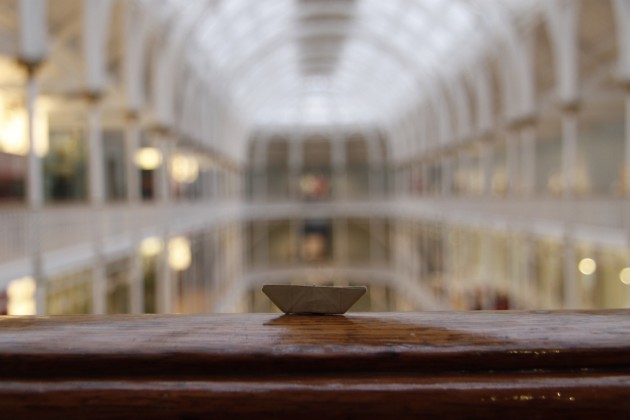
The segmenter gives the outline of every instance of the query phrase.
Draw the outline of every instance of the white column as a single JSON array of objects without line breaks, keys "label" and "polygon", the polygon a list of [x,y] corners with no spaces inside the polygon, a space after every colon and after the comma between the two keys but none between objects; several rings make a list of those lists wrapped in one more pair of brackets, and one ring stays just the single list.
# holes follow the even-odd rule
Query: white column
[{"label": "white column", "polygon": [[[269,223],[264,220],[259,220],[254,224],[259,228],[255,229],[260,231],[260,237],[256,241],[260,251],[256,254],[260,256],[261,263],[261,267],[269,267],[269,234],[268,236],[269,228]],[[298,253],[299,256],[299,249],[295,249]]]},{"label": "white column", "polygon": [[238,196],[237,179],[238,175],[237,174],[237,169],[231,169],[230,172],[230,200],[234,200],[239,197]]},{"label": "white column", "polygon": [[417,230],[421,236],[421,247],[422,251],[418,257],[420,261],[421,267],[420,276],[419,280],[423,287],[427,284],[429,274],[429,254],[430,256],[429,248],[430,244],[429,237],[429,233],[426,224],[421,222]]},{"label": "white column", "polygon": [[506,160],[508,179],[508,195],[513,196],[518,195],[520,186],[519,173],[519,139],[514,131],[510,130],[506,136]]},{"label": "white column", "polygon": [[522,271],[521,296],[523,297],[522,301],[528,306],[522,309],[535,309],[529,305],[538,301],[537,298],[538,294],[537,285],[535,281],[535,276],[536,274],[533,269],[533,260],[535,252],[536,252],[533,238],[529,235],[524,235],[522,241],[522,253],[521,257],[523,262]]},{"label": "white column", "polygon": [[[203,176],[202,193],[202,198],[204,202],[212,201],[213,198],[212,193],[213,188],[212,183],[212,171],[211,166],[204,168],[200,174]],[[247,169],[243,169],[246,171],[247,173]]]},{"label": "white column", "polygon": [[232,169],[227,167],[226,172],[226,178],[225,182],[226,186],[226,194],[225,198],[229,201],[233,200],[235,196],[234,191],[234,173]]},{"label": "white column", "polygon": [[407,177],[407,169],[404,163],[400,163],[398,169],[398,195],[403,197],[407,195],[408,186]]},{"label": "white column", "polygon": [[226,178],[225,182],[226,186],[226,199],[230,200],[230,201],[234,199],[234,174],[231,168],[227,168],[229,169],[226,172]]},{"label": "white column", "polygon": [[[214,291],[214,286],[211,261],[213,260],[209,253],[209,248],[211,248],[211,233],[208,231],[203,231],[201,235],[203,243],[202,264],[204,276],[203,281],[204,296],[203,301],[203,308],[205,312],[212,312]],[[243,260],[241,266],[246,263]]]},{"label": "white column", "polygon": [[[300,251],[299,247],[300,243],[300,229],[302,225],[302,220],[297,218],[290,219],[291,251],[291,263],[296,266],[300,264]],[[263,246],[267,246],[267,244],[263,244]]]},{"label": "white column", "polygon": [[230,256],[231,252],[230,227],[229,225],[225,225],[220,229],[221,233],[222,248],[221,269],[221,282],[223,286],[223,290],[230,290],[233,285],[231,281],[231,275]]},{"label": "white column", "polygon": [[21,61],[30,65],[40,63],[46,58],[48,51],[47,0],[21,0],[16,3],[19,11],[19,22],[18,27],[19,31],[19,47],[18,54]]},{"label": "white column", "polygon": [[370,260],[373,264],[382,262],[382,256],[380,251],[381,247],[377,243],[382,234],[382,220],[378,220],[374,218],[369,218],[370,240],[369,248],[370,254]]},{"label": "white column", "polygon": [[630,2],[627,0],[612,0],[613,14],[617,36],[618,51],[617,76],[622,83],[625,89],[625,156],[621,184],[623,187],[623,193],[630,198]]},{"label": "white column", "polygon": [[242,166],[238,173],[237,182],[237,189],[239,196],[239,198],[243,199],[244,197],[244,192],[245,174],[245,170]]},{"label": "white column", "polygon": [[22,0],[16,3],[18,18],[18,46],[17,53],[19,60],[26,66],[27,76],[25,91],[25,97],[27,116],[27,131],[29,150],[27,159],[28,170],[26,180],[26,198],[30,216],[30,231],[31,275],[37,284],[35,297],[37,315],[44,315],[46,311],[46,283],[43,277],[41,241],[40,237],[42,228],[41,209],[43,202],[43,179],[41,158],[37,153],[35,130],[36,101],[38,94],[38,88],[35,73],[40,64],[47,58],[48,49],[47,2],[43,0]]},{"label": "white column", "polygon": [[489,143],[484,143],[482,147],[482,163],[484,178],[483,191],[483,195],[488,196],[492,195],[493,191],[492,185],[493,181],[494,165],[494,154],[493,145]]},{"label": "white column", "polygon": [[347,161],[345,139],[341,136],[331,139],[331,148],[332,152],[331,157],[331,164],[333,169],[334,189],[334,197],[342,200],[347,198]]},{"label": "white column", "polygon": [[87,106],[88,134],[89,164],[89,180],[90,202],[95,206],[102,206],[105,199],[104,170],[102,137],[101,116],[101,107],[98,99],[90,99]]},{"label": "white column", "polygon": [[[217,228],[213,227],[209,234],[209,240],[211,244],[212,254],[212,263],[211,270],[209,275],[212,279],[212,286],[211,290],[214,295],[218,295],[221,290],[220,279],[217,274],[218,261],[220,254],[218,238],[217,239],[218,232]],[[220,303],[215,301],[214,305],[215,307]],[[252,257],[253,262],[255,258]]]},{"label": "white column", "polygon": [[113,2],[109,0],[84,2],[82,21],[83,60],[85,76],[84,82],[88,101],[87,106],[88,139],[89,161],[89,196],[93,213],[92,234],[92,239],[94,259],[93,270],[93,313],[103,315],[106,311],[107,280],[106,275],[106,261],[103,248],[104,237],[104,214],[105,188],[101,117],[101,95],[106,86],[107,77],[106,48]]},{"label": "white column", "polygon": [[390,163],[387,167],[386,169],[387,177],[387,189],[390,195],[396,195],[397,193],[396,187],[397,187],[396,183],[396,179],[395,164]]},{"label": "white column", "polygon": [[220,201],[221,199],[221,190],[220,179],[221,167],[217,167],[217,168],[212,170],[213,197],[215,201]]},{"label": "white column", "polygon": [[523,194],[529,196],[534,195],[535,191],[536,171],[536,130],[533,124],[527,124],[521,131],[521,156],[521,168],[522,190]]},{"label": "white column", "polygon": [[442,191],[442,195],[447,196],[452,195],[453,165],[452,158],[447,156],[442,158],[442,185],[441,187]]},{"label": "white column", "polygon": [[223,225],[218,231],[221,245],[221,250],[218,268],[219,268],[219,277],[223,290],[228,290],[229,286],[228,282],[227,269],[227,252],[226,229]]},{"label": "white column", "polygon": [[156,292],[156,301],[157,313],[162,314],[172,313],[173,303],[173,284],[175,278],[169,264],[169,253],[168,246],[169,236],[165,234],[163,238],[164,244],[163,250],[158,257],[156,275],[157,273]]},{"label": "white column", "polygon": [[35,117],[36,115],[36,102],[38,95],[38,85],[32,70],[29,69],[25,92],[26,99],[27,121],[27,131],[29,148],[28,155],[28,167],[27,184],[28,204],[31,210],[42,208],[44,198],[43,183],[42,159],[38,152],[38,143],[36,137]]},{"label": "white column", "polygon": [[630,197],[630,84],[626,87],[625,98],[625,152],[624,167],[622,173],[623,178],[622,183],[624,187],[624,192],[626,196]]},{"label": "white column", "polygon": [[88,148],[88,167],[89,195],[91,207],[93,214],[93,221],[91,225],[92,233],[92,243],[94,259],[93,270],[93,314],[106,314],[106,296],[107,292],[106,263],[103,247],[103,243],[104,195],[104,175],[103,152],[101,118],[101,108],[98,97],[89,97],[87,104]]},{"label": "white column", "polygon": [[235,198],[238,200],[242,200],[243,198],[242,181],[243,177],[242,172],[243,174],[243,168],[242,166],[235,170],[234,180],[235,186],[234,185],[235,191]]},{"label": "white column", "polygon": [[452,179],[452,195],[457,196],[463,196],[467,194],[466,186],[465,183],[460,183],[461,176],[460,173],[465,170],[467,162],[465,152],[461,150],[455,150],[452,160],[453,164],[451,179]]},{"label": "white column", "polygon": [[454,256],[452,252],[450,238],[453,233],[451,227],[445,224],[441,224],[440,231],[442,243],[441,251],[442,269],[442,281],[446,292],[446,296],[448,296],[449,302],[452,296],[454,279],[454,269],[453,264],[454,260]]},{"label": "white column", "polygon": [[38,142],[36,136],[35,118],[36,114],[36,102],[38,94],[38,87],[34,74],[35,68],[28,67],[28,76],[25,90],[27,115],[28,155],[28,169],[26,181],[27,201],[30,214],[30,230],[29,245],[31,256],[31,275],[37,284],[36,293],[36,313],[43,316],[46,312],[46,283],[43,275],[41,242],[42,218],[41,212],[44,200],[42,159],[38,152]]},{"label": "white column", "polygon": [[511,276],[511,280],[509,285],[510,289],[510,305],[512,306],[520,299],[524,298],[523,293],[522,295],[524,282],[523,273],[523,267],[524,255],[521,254],[520,237],[517,233],[507,234],[507,241],[512,242],[509,250],[510,254]]},{"label": "white column", "polygon": [[562,125],[562,163],[563,195],[566,199],[575,193],[575,173],[577,157],[577,113],[579,97],[578,74],[579,67],[578,48],[579,10],[582,2],[572,1],[549,1],[544,3],[550,30],[550,37],[554,58],[558,96],[563,104]]},{"label": "white column", "polygon": [[424,160],[420,162],[421,168],[420,166],[421,182],[421,191],[420,195],[424,196],[428,195],[429,191],[429,187],[430,165],[430,161]]},{"label": "white column", "polygon": [[263,200],[267,199],[268,191],[267,185],[268,181],[267,176],[267,156],[268,142],[262,139],[258,139],[254,145],[252,145],[255,151],[253,166],[254,177],[252,180],[252,197],[258,200]]},{"label": "white column", "polygon": [[85,76],[85,85],[87,92],[94,94],[100,94],[107,86],[107,45],[111,20],[113,13],[114,0],[82,1],[83,25],[82,24],[83,60]]},{"label": "white column", "polygon": [[157,171],[157,175],[156,179],[157,187],[156,189],[159,200],[166,204],[170,203],[171,199],[170,163],[171,149],[172,148],[169,136],[165,134],[157,134],[157,142],[162,155],[162,163],[160,167]]},{"label": "white column", "polygon": [[481,245],[480,255],[481,261],[481,285],[480,283],[481,291],[481,305],[483,309],[490,309],[489,295],[485,292],[494,288],[494,279],[493,275],[494,271],[493,263],[493,248],[494,246],[493,233],[489,231],[484,231],[480,234]]},{"label": "white column", "polygon": [[[383,164],[383,158],[382,153],[379,152],[379,142],[377,137],[372,135],[366,138],[367,146],[367,155],[369,172],[368,175],[368,189],[370,198],[375,197],[381,194],[382,185],[381,184]],[[402,194],[407,194],[407,188]]]},{"label": "white column", "polygon": [[[398,220],[393,223],[392,246],[392,265],[397,277],[405,281],[405,268],[402,263],[401,256],[402,251],[401,240],[401,235],[402,227],[401,229],[402,220]],[[390,310],[396,310],[395,305],[391,299],[392,297],[390,293],[390,303],[389,301]]]},{"label": "white column", "polygon": [[231,199],[231,191],[230,187],[231,183],[230,177],[231,179],[231,172],[229,167],[226,167],[224,174],[225,173],[223,180],[224,201],[227,201]]},{"label": "white column", "polygon": [[302,139],[296,137],[290,139],[288,146],[289,154],[288,160],[289,172],[289,194],[291,198],[299,198],[299,184],[304,162],[304,144]]},{"label": "white column", "polygon": [[244,233],[245,225],[239,222],[238,227],[238,237],[237,260],[238,264],[237,269],[237,274],[239,278],[239,281],[242,281],[244,277],[246,264],[245,255],[245,247],[247,244],[244,238]]},{"label": "white column", "polygon": [[403,171],[400,163],[396,163],[392,168],[392,176],[394,195],[399,196],[404,193],[404,188],[403,177],[402,173]]},{"label": "white column", "polygon": [[129,303],[130,313],[135,314],[140,314],[144,312],[145,303],[144,300],[144,270],[142,256],[139,251],[138,247],[132,247],[132,253],[130,257],[130,271],[129,282],[130,280],[129,288],[130,286]]},{"label": "white column", "polygon": [[214,238],[213,236],[214,244],[215,257],[214,272],[216,290],[222,293],[225,289],[224,285],[223,264],[224,251],[221,240],[221,228],[217,227],[214,231]]},{"label": "white column", "polygon": [[125,130],[126,152],[126,172],[127,194],[129,203],[136,204],[140,198],[140,170],[135,162],[135,156],[140,147],[140,128],[138,118],[136,115],[130,115],[127,119]]},{"label": "white column", "polygon": [[562,165],[563,187],[563,197],[569,198],[575,195],[575,184],[577,164],[577,151],[578,127],[577,110],[572,108],[567,108],[563,111],[562,118]]},{"label": "white column", "polygon": [[43,0],[22,0],[16,3],[19,9],[19,60],[26,65],[27,77],[25,93],[28,118],[28,136],[29,144],[27,190],[29,207],[32,209],[41,207],[43,200],[41,160],[36,151],[36,144],[34,123],[35,117],[35,105],[38,94],[38,88],[35,73],[39,66],[47,57],[48,41],[46,17],[47,13],[47,2]]},{"label": "white column", "polygon": [[563,248],[563,260],[564,302],[564,309],[580,309],[581,305],[580,291],[580,287],[577,269],[576,252],[572,239],[566,239]]},{"label": "white column", "polygon": [[138,118],[135,113],[128,116],[125,129],[126,143],[126,170],[127,192],[128,202],[131,209],[131,217],[132,222],[130,226],[133,230],[131,234],[133,246],[130,258],[129,295],[129,304],[130,312],[134,314],[140,314],[144,312],[145,305],[144,298],[144,273],[143,258],[138,249],[142,237],[139,226],[142,224],[137,222],[136,218],[141,217],[139,206],[140,198],[140,171],[135,162],[135,155],[140,145],[140,130]]},{"label": "white column", "polygon": [[334,230],[333,237],[335,242],[333,252],[334,250],[334,258],[336,265],[341,266],[348,264],[348,220],[345,218],[338,218],[333,221]]}]

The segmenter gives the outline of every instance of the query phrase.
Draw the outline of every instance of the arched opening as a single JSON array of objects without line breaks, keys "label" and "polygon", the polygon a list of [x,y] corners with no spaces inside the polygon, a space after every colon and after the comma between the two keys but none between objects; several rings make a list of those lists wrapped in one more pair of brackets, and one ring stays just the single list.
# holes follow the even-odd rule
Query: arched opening
[{"label": "arched opening", "polygon": [[547,195],[547,194],[558,195],[562,193],[562,173],[561,152],[562,133],[560,104],[558,100],[558,82],[556,78],[556,58],[554,54],[547,21],[542,19],[535,25],[533,35],[534,49],[535,95],[538,106],[535,130],[536,130],[535,161],[536,167],[534,183],[534,192],[538,194]]},{"label": "arched opening", "polygon": [[598,195],[623,193],[623,176],[625,139],[625,94],[616,77],[618,60],[617,36],[612,1],[584,0],[581,5],[578,32],[578,36],[580,95],[582,104],[579,115],[578,161],[576,185],[580,193]]}]

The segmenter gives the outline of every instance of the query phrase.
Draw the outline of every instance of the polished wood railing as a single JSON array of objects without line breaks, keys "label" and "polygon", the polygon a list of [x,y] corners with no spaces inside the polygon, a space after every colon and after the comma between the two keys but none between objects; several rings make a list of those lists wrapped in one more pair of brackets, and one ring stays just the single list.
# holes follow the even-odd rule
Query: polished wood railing
[{"label": "polished wood railing", "polygon": [[630,412],[630,310],[594,312],[451,312],[352,314],[345,316],[282,316],[271,314],[171,316],[139,316],[23,318],[0,317],[0,413],[3,418],[110,418],[114,417],[179,418],[238,416],[381,418],[456,416],[471,418],[492,416],[626,418]]}]

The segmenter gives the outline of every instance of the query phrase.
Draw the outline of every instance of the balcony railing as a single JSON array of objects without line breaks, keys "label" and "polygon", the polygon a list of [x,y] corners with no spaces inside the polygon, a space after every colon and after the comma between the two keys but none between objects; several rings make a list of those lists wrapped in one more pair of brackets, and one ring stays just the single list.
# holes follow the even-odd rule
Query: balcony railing
[{"label": "balcony railing", "polygon": [[139,237],[164,234],[164,228],[168,227],[170,234],[215,226],[226,221],[236,221],[290,218],[353,217],[363,218],[382,217],[405,218],[409,220],[424,220],[508,230],[561,238],[571,237],[591,243],[623,247],[628,245],[630,226],[630,200],[620,198],[596,199],[563,199],[534,197],[527,199],[500,199],[464,198],[460,199],[432,198],[309,203],[297,202],[248,204],[236,202],[227,203],[213,202],[165,205],[155,204],[106,206],[96,212],[88,206],[47,208],[38,215],[17,207],[0,210],[0,265],[22,261],[32,256],[35,242],[43,254],[85,246],[89,246],[97,236],[102,239],[105,248],[115,249],[117,245],[133,243]]},{"label": "balcony railing", "polygon": [[346,316],[282,316],[267,314],[234,315],[0,318],[0,411],[5,418],[59,417],[64,418],[173,418],[211,416],[266,416],[302,418],[374,418],[441,418],[447,416],[484,418],[509,416],[534,417],[626,418],[630,408],[630,354],[627,349],[630,332],[630,310],[597,312],[516,312],[351,314]]},{"label": "balcony railing", "polygon": [[46,208],[39,213],[34,213],[25,209],[13,208],[0,211],[0,264],[22,258],[27,258],[32,254],[34,241],[38,241],[38,248],[43,253],[57,251],[65,248],[90,244],[98,237],[106,243],[154,234],[159,236],[167,226],[174,234],[180,231],[198,229],[202,227],[241,219],[241,208],[239,203],[223,202],[204,202],[200,203],[164,205],[157,204],[127,205],[109,205],[96,210],[89,206],[63,206]]}]

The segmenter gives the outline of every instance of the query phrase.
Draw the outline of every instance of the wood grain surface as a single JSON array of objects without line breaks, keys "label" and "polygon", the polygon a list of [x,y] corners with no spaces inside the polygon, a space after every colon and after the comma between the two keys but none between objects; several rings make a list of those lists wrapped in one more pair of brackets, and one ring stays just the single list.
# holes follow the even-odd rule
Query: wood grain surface
[{"label": "wood grain surface", "polygon": [[471,418],[502,417],[592,417],[630,418],[630,310],[588,312],[450,312],[355,314],[343,316],[311,316],[266,314],[169,316],[0,317],[0,416],[26,417],[103,418],[119,417],[182,418],[232,417],[237,416],[379,418],[450,416]]}]

